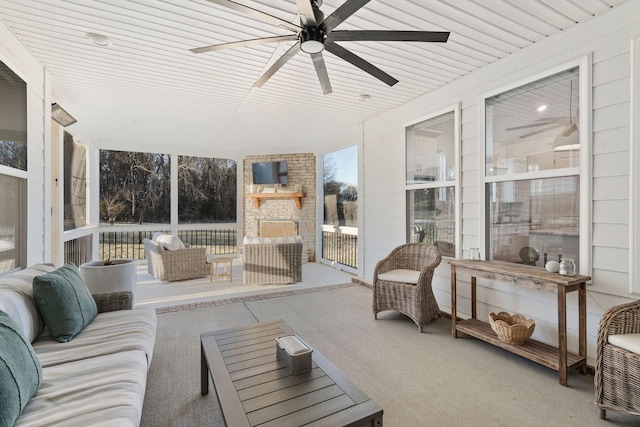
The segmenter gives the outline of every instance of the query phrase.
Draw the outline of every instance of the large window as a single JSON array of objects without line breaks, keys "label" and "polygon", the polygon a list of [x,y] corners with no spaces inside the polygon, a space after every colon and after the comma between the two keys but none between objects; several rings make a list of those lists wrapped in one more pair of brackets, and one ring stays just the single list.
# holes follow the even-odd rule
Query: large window
[{"label": "large window", "polygon": [[580,93],[579,68],[573,68],[510,90],[485,99],[486,140],[485,151],[485,173],[487,209],[487,258],[497,260],[543,266],[545,259],[572,258],[579,266],[580,180],[580,142],[579,119]]},{"label": "large window", "polygon": [[185,156],[178,156],[178,211],[179,223],[197,223],[236,222],[237,180],[237,164],[236,160]]},{"label": "large window", "polygon": [[326,260],[339,263],[349,267],[358,268],[358,243],[357,204],[358,194],[357,190],[358,182],[358,153],[357,146],[352,146],[324,155],[323,160],[323,182],[324,204],[324,217],[322,229],[322,258]]},{"label": "large window", "polygon": [[27,239],[26,233],[27,225],[27,181],[26,177],[27,163],[27,90],[26,83],[2,62],[0,62],[0,198],[2,202],[0,206],[0,274],[13,270],[26,267]]},{"label": "large window", "polygon": [[120,151],[100,150],[100,221],[112,225],[129,224],[170,223],[170,216],[171,187],[170,180],[170,156],[162,154]]},{"label": "large window", "polygon": [[456,200],[455,193],[456,165],[456,119],[454,110],[406,127],[406,168],[407,242],[421,242],[437,245],[444,256],[455,256],[455,248]]}]

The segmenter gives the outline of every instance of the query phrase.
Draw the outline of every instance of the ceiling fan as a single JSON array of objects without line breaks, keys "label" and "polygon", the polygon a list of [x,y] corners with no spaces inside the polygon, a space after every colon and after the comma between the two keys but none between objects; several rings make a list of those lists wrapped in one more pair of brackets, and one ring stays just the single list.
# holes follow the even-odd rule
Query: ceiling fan
[{"label": "ceiling fan", "polygon": [[569,81],[570,85],[569,100],[568,104],[569,108],[568,113],[568,117],[549,117],[537,120],[535,123],[524,125],[507,128],[506,131],[511,131],[537,127],[539,127],[539,129],[520,135],[519,138],[524,139],[556,128],[565,127],[559,137],[568,138],[579,129],[573,121],[572,110],[573,88],[573,81]]},{"label": "ceiling fan", "polygon": [[260,87],[296,54],[300,51],[310,54],[324,94],[330,94],[332,90],[322,52],[326,50],[361,69],[390,86],[396,84],[398,80],[336,43],[340,41],[395,41],[418,42],[447,42],[450,32],[413,31],[365,30],[355,31],[351,30],[333,31],[336,27],[369,2],[371,0],[347,0],[326,18],[321,10],[322,0],[296,0],[301,22],[300,26],[277,17],[230,0],[207,0],[213,3],[238,11],[263,22],[278,26],[293,32],[294,34],[260,38],[189,49],[194,53],[199,53],[260,44],[298,40],[295,44],[268,68],[255,83],[253,87]]}]

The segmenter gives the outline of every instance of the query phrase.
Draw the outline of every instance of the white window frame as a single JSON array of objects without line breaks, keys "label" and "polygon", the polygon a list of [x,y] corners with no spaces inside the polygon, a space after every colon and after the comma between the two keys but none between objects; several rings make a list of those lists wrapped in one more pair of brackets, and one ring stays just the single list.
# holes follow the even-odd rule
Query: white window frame
[{"label": "white window frame", "polygon": [[513,180],[512,175],[487,176],[485,171],[486,153],[486,100],[494,96],[575,67],[579,67],[580,109],[581,113],[579,119],[580,141],[580,168],[569,168],[561,170],[544,170],[517,174],[519,179],[526,180],[578,175],[580,179],[580,219],[579,228],[580,274],[591,276],[592,264],[592,208],[593,204],[592,183],[593,170],[592,161],[592,56],[589,54],[556,66],[545,71],[494,89],[479,95],[479,150],[478,163],[479,183],[478,189],[479,213],[479,229],[478,242],[481,252],[481,259],[486,259],[487,237],[487,212],[486,187],[489,183],[509,181]]},{"label": "white window frame", "polygon": [[[455,197],[455,217],[454,221],[455,233],[454,242],[456,250],[455,255],[459,259],[462,254],[461,242],[462,228],[461,220],[462,216],[461,187],[461,102],[454,104],[403,124],[403,142],[402,147],[403,173],[402,177],[404,190],[404,233],[406,238],[408,224],[407,197],[407,191],[419,189],[454,187]],[[454,179],[450,181],[446,181],[422,182],[418,184],[408,184],[406,179],[407,175],[407,150],[406,129],[411,126],[448,113],[454,112],[454,166],[455,172]]]},{"label": "white window frame", "polygon": [[639,271],[640,259],[640,227],[637,223],[637,216],[640,212],[640,149],[638,145],[640,142],[640,78],[637,73],[640,73],[640,34],[630,40],[630,145],[630,183],[631,187],[630,192],[630,208],[629,225],[630,229],[629,268],[629,293],[635,295],[640,295],[640,275]]}]

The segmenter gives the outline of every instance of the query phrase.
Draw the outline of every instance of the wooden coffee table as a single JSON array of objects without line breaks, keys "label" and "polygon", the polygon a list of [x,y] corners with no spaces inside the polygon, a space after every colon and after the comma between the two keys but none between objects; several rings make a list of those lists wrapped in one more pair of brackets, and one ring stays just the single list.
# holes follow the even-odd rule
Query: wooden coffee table
[{"label": "wooden coffee table", "polygon": [[280,320],[201,334],[201,395],[207,395],[209,390],[209,373],[212,379],[225,421],[227,426],[299,426],[303,425],[320,426],[382,426],[383,410],[358,388],[314,348],[312,355],[312,371],[293,375],[276,359],[276,337],[294,333],[292,329]]}]

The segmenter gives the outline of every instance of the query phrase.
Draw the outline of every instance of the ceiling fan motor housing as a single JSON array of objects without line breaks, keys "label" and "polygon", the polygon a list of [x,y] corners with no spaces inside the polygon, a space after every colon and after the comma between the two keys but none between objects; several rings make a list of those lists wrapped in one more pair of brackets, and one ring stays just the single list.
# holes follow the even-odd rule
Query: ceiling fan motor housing
[{"label": "ceiling fan motor housing", "polygon": [[305,52],[310,54],[322,52],[324,49],[324,41],[326,37],[325,33],[322,29],[315,27],[307,27],[302,30],[299,35],[301,46],[300,45],[301,50]]}]

